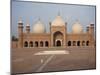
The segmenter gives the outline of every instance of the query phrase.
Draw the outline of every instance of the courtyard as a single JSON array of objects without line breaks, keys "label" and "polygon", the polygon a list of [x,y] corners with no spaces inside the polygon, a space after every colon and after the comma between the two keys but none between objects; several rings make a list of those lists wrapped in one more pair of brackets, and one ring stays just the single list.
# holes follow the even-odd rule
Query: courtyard
[{"label": "courtyard", "polygon": [[63,48],[59,47],[56,47],[52,48],[16,48],[11,50],[11,70],[12,74],[18,74],[31,73],[46,72],[63,71],[81,70],[91,69],[95,69],[96,67],[96,49],[93,47],[71,47]]}]

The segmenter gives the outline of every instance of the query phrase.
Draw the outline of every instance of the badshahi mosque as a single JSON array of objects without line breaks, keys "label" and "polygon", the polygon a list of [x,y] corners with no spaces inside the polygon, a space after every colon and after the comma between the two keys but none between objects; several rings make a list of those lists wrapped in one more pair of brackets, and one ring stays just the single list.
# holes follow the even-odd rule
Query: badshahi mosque
[{"label": "badshahi mosque", "polygon": [[64,21],[62,17],[60,16],[62,15],[57,15],[53,21],[51,22],[49,22],[50,28],[50,32],[48,33],[46,32],[46,28],[44,24],[40,19],[38,20],[37,21],[33,26],[32,31],[30,28],[30,24],[26,24],[25,28],[25,32],[23,29],[24,28],[23,21],[20,19],[18,22],[18,41],[14,42],[13,41],[12,47],[15,48],[38,48],[42,47],[40,48],[48,47],[46,48],[53,47],[74,47],[72,46],[77,47],[81,47],[85,46],[83,47],[93,46],[94,48],[95,44],[95,39],[94,35],[95,37],[94,30],[94,25],[93,23],[89,24],[86,28],[86,32],[83,31],[83,28],[80,22],[78,21],[77,20],[74,24],[73,22],[72,29],[72,30],[69,34],[67,31],[68,27],[67,29],[67,23],[65,22]]}]

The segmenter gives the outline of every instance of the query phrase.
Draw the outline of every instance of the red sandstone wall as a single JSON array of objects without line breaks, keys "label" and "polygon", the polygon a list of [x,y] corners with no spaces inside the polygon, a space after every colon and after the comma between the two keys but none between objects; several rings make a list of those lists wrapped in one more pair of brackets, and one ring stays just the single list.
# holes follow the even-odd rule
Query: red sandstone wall
[{"label": "red sandstone wall", "polygon": [[17,48],[18,46],[18,42],[16,41],[12,41],[11,44],[11,48]]}]

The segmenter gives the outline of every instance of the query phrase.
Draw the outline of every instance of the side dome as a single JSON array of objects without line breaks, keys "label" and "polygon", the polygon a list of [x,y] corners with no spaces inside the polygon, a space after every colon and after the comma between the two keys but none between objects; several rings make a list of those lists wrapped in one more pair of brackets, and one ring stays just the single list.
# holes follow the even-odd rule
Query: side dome
[{"label": "side dome", "polygon": [[79,22],[75,22],[72,27],[72,33],[79,34],[77,33],[82,33],[83,31],[83,27],[82,26]]},{"label": "side dome", "polygon": [[44,33],[45,32],[45,28],[44,25],[40,20],[40,19],[35,23],[37,24],[33,25],[33,33]]},{"label": "side dome", "polygon": [[65,23],[60,15],[59,14],[51,24],[53,26],[65,26]]}]

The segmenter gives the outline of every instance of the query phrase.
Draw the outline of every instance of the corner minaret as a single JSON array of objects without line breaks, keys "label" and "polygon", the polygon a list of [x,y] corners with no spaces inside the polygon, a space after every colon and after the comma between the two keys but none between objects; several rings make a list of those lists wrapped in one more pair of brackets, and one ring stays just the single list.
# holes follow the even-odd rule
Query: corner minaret
[{"label": "corner minaret", "polygon": [[87,28],[87,32],[93,36],[94,38],[94,24],[92,22]]},{"label": "corner minaret", "polygon": [[94,38],[94,24],[92,22],[90,25],[90,32]]},{"label": "corner minaret", "polygon": [[18,23],[18,36],[19,40],[18,41],[18,48],[22,48],[23,46],[23,25],[22,18],[20,16]]},{"label": "corner minaret", "polygon": [[89,26],[86,27],[86,32],[89,33]]},{"label": "corner minaret", "polygon": [[94,25],[95,24],[91,23],[90,24],[87,28],[87,32],[89,36],[90,44],[91,46],[95,46],[95,42],[94,29]]},{"label": "corner minaret", "polygon": [[26,25],[26,33],[30,33],[30,26],[28,22]]}]

